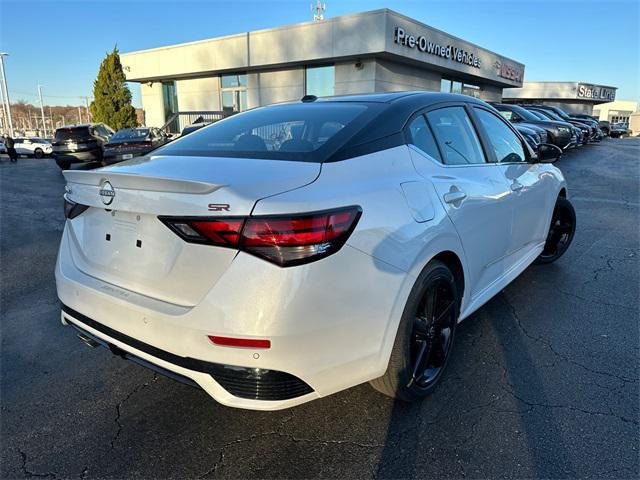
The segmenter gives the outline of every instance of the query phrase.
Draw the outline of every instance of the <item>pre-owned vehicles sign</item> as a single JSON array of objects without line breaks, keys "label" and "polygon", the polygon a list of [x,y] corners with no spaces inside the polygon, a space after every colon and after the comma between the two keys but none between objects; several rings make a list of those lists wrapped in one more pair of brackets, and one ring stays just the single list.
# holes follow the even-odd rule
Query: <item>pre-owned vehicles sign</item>
[{"label": "pre-owned vehicles sign", "polygon": [[462,49],[453,45],[446,45],[431,41],[425,36],[421,35],[417,36],[409,34],[401,27],[395,27],[394,39],[395,43],[405,46],[412,49],[417,49],[422,52],[429,54],[438,56],[477,68],[481,68],[481,61],[477,54]]}]

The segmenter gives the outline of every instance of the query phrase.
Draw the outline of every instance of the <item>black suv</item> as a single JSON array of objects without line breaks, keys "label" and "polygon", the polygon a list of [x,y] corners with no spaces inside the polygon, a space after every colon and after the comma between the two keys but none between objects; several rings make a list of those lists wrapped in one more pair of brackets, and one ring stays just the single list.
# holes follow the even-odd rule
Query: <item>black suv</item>
[{"label": "black suv", "polygon": [[56,130],[52,144],[53,150],[52,154],[55,159],[58,166],[62,169],[68,169],[72,163],[83,163],[102,162],[103,156],[103,145],[108,142],[114,132],[111,128],[101,123],[89,124],[74,125],[62,127]]}]

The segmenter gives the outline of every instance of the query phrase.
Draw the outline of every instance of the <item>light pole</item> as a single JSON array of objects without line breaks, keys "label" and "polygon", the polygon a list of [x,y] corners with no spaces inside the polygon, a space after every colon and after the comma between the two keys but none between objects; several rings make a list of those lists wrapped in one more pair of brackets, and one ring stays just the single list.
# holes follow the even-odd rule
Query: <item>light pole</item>
[{"label": "light pole", "polygon": [[47,129],[45,119],[44,109],[43,105],[42,94],[42,85],[38,85],[38,89],[40,104],[42,121],[43,125],[44,135],[45,139],[47,136]]},{"label": "light pole", "polygon": [[4,91],[1,84],[1,79],[0,81],[0,99],[1,109],[2,111],[0,117],[0,129],[2,132],[3,135],[8,127],[8,124],[6,114],[6,107],[4,99]]},{"label": "light pole", "polygon": [[0,69],[2,77],[3,83],[4,95],[4,99],[6,103],[6,108],[9,130],[11,136],[13,137],[14,134],[12,121],[10,105],[10,101],[8,91],[6,76],[4,66],[4,57],[10,55],[5,52],[0,52]]}]

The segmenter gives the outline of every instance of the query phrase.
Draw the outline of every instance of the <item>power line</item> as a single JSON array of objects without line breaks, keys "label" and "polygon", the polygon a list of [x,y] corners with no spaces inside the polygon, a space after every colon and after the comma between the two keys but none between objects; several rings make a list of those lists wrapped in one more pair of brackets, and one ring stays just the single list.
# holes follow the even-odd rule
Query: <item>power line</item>
[{"label": "power line", "polygon": [[[83,99],[87,96],[83,95],[52,95],[48,94],[43,97],[58,98],[78,98]],[[11,90],[10,89],[10,93],[14,94],[31,96],[35,97],[39,97],[37,93],[33,93]]]}]

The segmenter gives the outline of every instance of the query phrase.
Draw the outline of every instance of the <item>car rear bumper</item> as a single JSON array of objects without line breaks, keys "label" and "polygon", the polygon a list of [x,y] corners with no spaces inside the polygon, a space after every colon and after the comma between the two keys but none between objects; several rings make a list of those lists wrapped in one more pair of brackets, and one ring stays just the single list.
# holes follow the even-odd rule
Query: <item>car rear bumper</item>
[{"label": "car rear bumper", "polygon": [[73,163],[81,163],[98,161],[102,159],[102,155],[100,150],[87,150],[89,151],[67,152],[53,152],[52,154],[53,158],[57,161],[61,161]]},{"label": "car rear bumper", "polygon": [[150,148],[145,150],[141,149],[133,151],[127,151],[115,153],[109,153],[105,152],[103,160],[104,164],[108,165],[124,161],[140,156],[144,155],[153,149]]},{"label": "car rear bumper", "polygon": [[[63,323],[72,325],[137,359],[186,379],[198,385],[217,401],[227,406],[260,410],[273,410],[286,408],[351,387],[382,375],[385,371],[400,315],[412,284],[405,273],[387,265],[380,269],[372,257],[346,244],[337,254],[310,264],[288,268],[281,268],[247,254],[239,253],[223,276],[213,285],[204,299],[194,306],[175,305],[104,282],[80,271],[74,263],[71,254],[70,236],[65,228],[56,267],[57,294],[64,306],[62,317]],[[271,347],[267,349],[230,347],[212,344],[209,335],[243,338],[270,339]]]},{"label": "car rear bumper", "polygon": [[[145,343],[110,328],[63,305],[62,310],[62,321],[75,327],[78,331],[111,350],[111,352],[183,383],[198,387],[198,383],[190,377],[203,374],[208,375],[228,392],[239,398],[260,401],[284,401],[313,394],[313,389],[303,381],[285,372],[220,364],[177,355]],[[180,373],[180,369],[190,372],[188,376]],[[171,368],[163,367],[162,363],[170,364]]]}]

